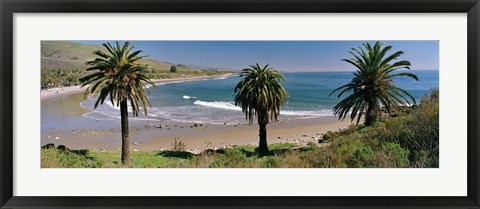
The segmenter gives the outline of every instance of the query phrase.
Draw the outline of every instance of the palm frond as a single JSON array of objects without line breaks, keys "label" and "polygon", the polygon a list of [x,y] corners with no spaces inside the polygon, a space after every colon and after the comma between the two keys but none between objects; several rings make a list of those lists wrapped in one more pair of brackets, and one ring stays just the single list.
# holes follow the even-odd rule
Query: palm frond
[{"label": "palm frond", "polygon": [[146,87],[145,83],[155,86],[153,82],[145,76],[147,66],[138,64],[136,61],[145,56],[139,56],[143,51],[140,50],[130,53],[135,47],[131,46],[129,42],[125,42],[122,47],[118,41],[114,45],[107,43],[102,44],[106,50],[106,52],[99,50],[92,52],[99,57],[91,61],[86,62],[86,64],[92,66],[86,69],[90,71],[96,70],[97,71],[84,77],[79,80],[82,86],[90,85],[85,92],[84,96],[92,95],[97,98],[94,108],[104,103],[105,99],[109,96],[110,103],[118,105],[123,101],[130,101],[133,116],[137,116],[141,109],[147,115],[147,105],[152,106],[145,93]]},{"label": "palm frond", "polygon": [[235,105],[240,107],[245,114],[246,120],[252,123],[255,117],[261,123],[265,124],[270,121],[274,121],[277,119],[281,109],[288,99],[288,93],[281,84],[282,80],[285,83],[286,79],[281,73],[267,65],[261,66],[257,63],[243,70],[238,74],[241,79],[234,88],[234,97]]},{"label": "palm frond", "polygon": [[409,105],[411,100],[415,104],[416,102],[412,95],[405,90],[393,85],[393,78],[400,76],[410,77],[418,81],[418,76],[412,73],[407,72],[391,73],[399,69],[410,69],[411,63],[405,60],[391,64],[389,63],[401,56],[404,52],[398,51],[388,55],[388,52],[394,47],[390,46],[383,46],[383,42],[376,42],[373,46],[367,42],[362,47],[354,48],[349,52],[354,58],[341,60],[352,65],[356,68],[354,76],[350,82],[335,89],[331,92],[329,96],[339,91],[337,98],[341,98],[346,92],[352,92],[348,96],[342,99],[333,109],[334,114],[343,120],[349,114],[352,121],[357,117],[357,125],[360,121],[360,118],[365,115],[367,124],[376,118],[368,118],[375,114],[366,114],[378,112],[380,108],[382,104],[389,113],[393,109],[403,109],[407,103]]}]

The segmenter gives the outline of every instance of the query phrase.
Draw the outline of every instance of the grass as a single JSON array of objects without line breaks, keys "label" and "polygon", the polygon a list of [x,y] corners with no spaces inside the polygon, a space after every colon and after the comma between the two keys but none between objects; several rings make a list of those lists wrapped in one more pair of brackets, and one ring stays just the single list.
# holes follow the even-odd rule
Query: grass
[{"label": "grass", "polygon": [[[177,161],[181,161],[181,158],[176,158],[160,157],[156,151],[145,151],[141,152],[131,152],[132,160],[131,164],[126,167],[144,168],[148,168],[167,167],[168,164]],[[111,168],[122,167],[120,159],[121,155],[121,151],[111,151],[101,152],[95,151],[97,152],[91,152],[90,156],[98,160],[103,167],[109,167]]]},{"label": "grass", "polygon": [[78,152],[67,151],[55,148],[47,148],[41,150],[41,168],[63,168],[67,167],[78,168],[84,168],[101,167],[98,160],[91,156]]},{"label": "grass", "polygon": [[146,168],[160,168],[183,167],[264,167],[272,167],[271,163],[284,151],[294,146],[293,144],[279,144],[268,145],[272,155],[262,158],[257,158],[256,153],[257,146],[238,146],[231,148],[216,150],[207,150],[201,154],[195,155],[189,152],[181,151],[172,151],[168,150],[162,151],[150,151],[132,152],[132,161],[130,165],[126,166],[120,164],[121,151],[93,151],[79,152],[75,150],[62,150],[52,146],[48,148],[42,148],[42,168],[119,168],[123,167]]},{"label": "grass", "polygon": [[[270,155],[263,157],[259,157],[256,153],[258,147],[252,146],[239,146],[218,150],[209,150],[197,155],[183,151],[150,151],[132,152],[132,162],[127,166],[121,165],[120,161],[121,151],[89,151],[84,153],[80,153],[71,151],[62,151],[57,148],[42,149],[42,167],[83,168],[120,168],[124,167],[141,168],[298,168],[321,167],[378,167],[380,164],[383,167],[408,167],[408,152],[397,146],[388,144],[380,145],[374,147],[361,140],[343,140],[336,143],[335,147],[319,148],[312,144],[301,149],[294,149],[294,144],[273,144],[269,145]],[[391,162],[382,162],[377,159],[384,157],[383,155],[394,156]]]}]

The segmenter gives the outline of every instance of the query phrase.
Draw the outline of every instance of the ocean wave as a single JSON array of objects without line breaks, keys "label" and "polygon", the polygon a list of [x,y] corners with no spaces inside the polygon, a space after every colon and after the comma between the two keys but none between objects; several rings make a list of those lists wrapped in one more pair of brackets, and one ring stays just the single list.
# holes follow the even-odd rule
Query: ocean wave
[{"label": "ocean wave", "polygon": [[155,107],[150,109],[149,112],[155,114],[157,119],[165,120],[169,120],[178,122],[189,123],[197,123],[220,124],[230,123],[235,124],[241,122],[244,118],[243,114],[239,111],[231,111],[219,108],[214,108],[198,105],[190,105],[186,106],[173,106]]},{"label": "ocean wave", "polygon": [[181,98],[187,100],[193,98],[195,99],[197,97],[187,96],[189,95],[185,95]]},{"label": "ocean wave", "polygon": [[[282,110],[280,111],[280,115],[294,116],[306,116],[315,117],[332,116],[333,114],[332,110],[328,109],[322,109],[318,110],[312,110],[314,111],[306,110]],[[219,101],[209,102],[198,100],[197,100],[192,104],[208,107],[229,110],[241,111],[241,107],[235,106],[233,102],[225,102]]]},{"label": "ocean wave", "polygon": [[[88,99],[82,102],[80,102],[80,106],[83,108],[91,110],[95,109],[94,108],[94,104],[96,101],[96,99],[89,97]],[[120,110],[120,109],[119,105],[118,107],[112,103],[111,102],[108,97],[104,102],[103,105],[105,105],[105,104],[111,108],[115,109]],[[99,106],[96,108],[101,108],[103,107],[102,104],[99,103]]]},{"label": "ocean wave", "polygon": [[231,110],[241,111],[241,108],[234,105],[233,103],[229,102],[216,101],[214,102],[209,102],[198,100],[196,100],[193,104],[207,107],[218,108],[222,109]]},{"label": "ocean wave", "polygon": [[[115,109],[120,110],[120,107],[119,106],[114,104],[115,103],[111,103],[111,101],[107,101],[103,104],[106,104],[112,108]],[[129,110],[131,111],[130,107]]]},{"label": "ocean wave", "polygon": [[238,122],[226,122],[214,120],[203,120],[187,119],[171,118],[169,120],[181,123],[194,123],[203,124],[220,125],[231,125],[238,124]]},{"label": "ocean wave", "polygon": [[[215,101],[211,102],[199,100],[194,100],[193,105],[181,106],[175,106],[153,107],[147,109],[149,113],[147,116],[141,115],[138,117],[130,117],[131,120],[138,121],[161,121],[170,120],[178,122],[193,123],[224,124],[236,124],[244,122],[245,117],[240,108],[241,107],[235,106],[233,102],[219,101]],[[90,99],[81,104],[81,106],[90,109],[91,112],[84,114],[84,117],[96,120],[120,120],[120,112],[118,107],[109,101],[105,101],[105,105],[101,105],[95,110],[93,110],[93,105],[96,100]],[[331,110],[327,109],[311,110],[294,110],[288,109],[280,111],[280,118],[313,118],[329,116],[333,115]],[[192,98],[191,96],[183,95]]]},{"label": "ocean wave", "polygon": [[[88,118],[95,120],[107,121],[116,120],[120,120],[121,118],[119,113],[105,112],[95,111],[91,111],[93,112],[90,112],[83,114],[83,117]],[[153,117],[129,117],[129,120],[138,121],[161,121]]]},{"label": "ocean wave", "polygon": [[319,117],[328,116],[332,116],[333,114],[332,110],[326,109],[320,109],[322,110],[315,111],[297,110],[298,111],[290,110],[281,110],[280,113],[281,115],[298,116],[306,116]]},{"label": "ocean wave", "polygon": [[[112,101],[105,101],[104,104],[105,104],[112,108],[112,109],[119,110],[120,110],[120,106],[113,103],[110,102]],[[129,102],[127,102],[127,112],[131,113],[132,111],[133,113],[133,110],[131,106],[131,103]],[[139,107],[139,112],[142,112],[143,110],[143,108],[141,107]]]},{"label": "ocean wave", "polygon": [[[103,105],[99,105],[95,110],[94,107],[94,103],[97,101],[92,98],[90,98],[80,103],[80,106],[91,111],[82,115],[84,117],[96,120],[109,120],[120,119],[120,107],[115,104],[113,104],[110,100],[106,100]],[[140,114],[139,117],[128,117],[133,120],[152,121],[156,121],[156,115],[150,113],[146,116]],[[129,102],[127,105],[127,110],[130,114],[133,111]],[[143,108],[139,106],[139,111],[142,112]]]}]

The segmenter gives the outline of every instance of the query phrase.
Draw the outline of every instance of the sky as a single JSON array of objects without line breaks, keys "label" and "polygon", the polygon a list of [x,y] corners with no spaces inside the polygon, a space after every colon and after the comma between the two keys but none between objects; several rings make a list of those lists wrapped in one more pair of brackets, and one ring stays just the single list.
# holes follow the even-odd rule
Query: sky
[{"label": "sky", "polygon": [[[364,41],[129,41],[138,49],[142,50],[151,58],[177,64],[187,64],[205,67],[214,67],[238,70],[246,68],[250,65],[257,63],[262,65],[268,64],[278,70],[286,72],[343,71],[354,71],[355,69],[352,65],[340,60],[352,58],[348,51],[354,48],[360,47]],[[384,41],[384,46],[389,45],[393,47],[390,53],[403,50],[404,54],[396,61],[405,60],[410,61],[412,70],[438,70],[439,66],[439,41]],[[74,42],[85,44],[101,44],[107,41],[76,41]],[[368,41],[373,44],[375,41]]]}]

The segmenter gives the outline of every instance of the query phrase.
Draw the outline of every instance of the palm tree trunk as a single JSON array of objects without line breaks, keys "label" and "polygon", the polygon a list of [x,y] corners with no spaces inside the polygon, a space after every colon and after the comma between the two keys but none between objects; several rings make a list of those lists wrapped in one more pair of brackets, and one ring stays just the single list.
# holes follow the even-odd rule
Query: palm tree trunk
[{"label": "palm tree trunk", "polygon": [[372,125],[374,120],[372,114],[371,115],[371,111],[372,110],[368,109],[365,116],[365,125],[368,126]]},{"label": "palm tree trunk", "polygon": [[128,115],[128,112],[127,101],[124,101],[120,102],[121,119],[122,143],[122,154],[121,156],[122,164],[126,164],[130,163],[130,159],[129,136]]},{"label": "palm tree trunk", "polygon": [[259,126],[260,127],[259,132],[259,136],[260,140],[259,141],[259,155],[262,156],[268,155],[269,152],[267,143],[267,139],[266,124],[260,123]]},{"label": "palm tree trunk", "polygon": [[377,118],[377,112],[375,108],[376,108],[375,103],[374,101],[370,101],[368,104],[368,105],[365,116],[365,125],[368,126],[372,125]]}]

